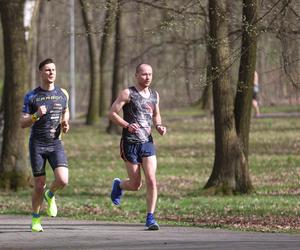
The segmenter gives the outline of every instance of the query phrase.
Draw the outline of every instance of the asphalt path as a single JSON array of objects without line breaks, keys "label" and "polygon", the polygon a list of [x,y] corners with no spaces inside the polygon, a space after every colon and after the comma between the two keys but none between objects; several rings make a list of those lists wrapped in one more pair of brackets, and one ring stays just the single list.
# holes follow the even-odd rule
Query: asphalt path
[{"label": "asphalt path", "polygon": [[143,224],[130,224],[112,223],[100,221],[75,220],[63,218],[43,218],[42,224],[45,232],[35,233],[30,232],[30,224],[31,220],[30,216],[16,216],[0,215],[0,249],[86,249],[137,250],[154,250],[167,249],[171,250],[206,249],[217,249],[230,250],[237,249],[241,250],[256,249],[267,249],[278,250],[287,249],[300,250],[300,234],[272,233],[236,232],[227,230],[215,229],[206,229],[194,227],[178,227],[162,225],[160,231],[146,231]]}]

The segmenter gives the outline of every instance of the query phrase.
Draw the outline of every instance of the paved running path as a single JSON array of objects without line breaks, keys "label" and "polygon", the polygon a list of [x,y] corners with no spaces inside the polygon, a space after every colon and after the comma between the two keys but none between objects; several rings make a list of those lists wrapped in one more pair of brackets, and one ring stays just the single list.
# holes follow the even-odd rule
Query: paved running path
[{"label": "paved running path", "polygon": [[91,221],[74,220],[62,218],[43,218],[44,233],[33,233],[29,230],[30,216],[14,216],[0,215],[0,249],[85,249],[138,250],[166,250],[213,249],[232,250],[236,249],[243,250],[253,249],[292,250],[300,250],[300,235],[292,234],[266,233],[237,232],[215,229],[205,229],[194,227],[185,227],[161,226],[161,230],[157,231],[148,231],[144,230],[143,224],[126,224]]}]

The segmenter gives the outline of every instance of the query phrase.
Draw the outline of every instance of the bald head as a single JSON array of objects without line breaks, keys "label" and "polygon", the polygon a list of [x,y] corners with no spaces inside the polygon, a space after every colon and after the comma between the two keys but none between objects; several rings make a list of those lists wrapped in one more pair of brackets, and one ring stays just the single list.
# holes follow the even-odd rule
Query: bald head
[{"label": "bald head", "polygon": [[140,64],[136,67],[136,71],[135,75],[137,82],[137,84],[140,86],[138,87],[144,88],[149,87],[152,81],[152,67],[148,64],[146,64],[142,63],[144,64]]},{"label": "bald head", "polygon": [[136,72],[134,73],[138,74],[141,70],[142,68],[143,70],[146,66],[146,68],[151,68],[152,71],[152,69],[151,65],[143,63],[140,64],[139,63],[136,67]]}]

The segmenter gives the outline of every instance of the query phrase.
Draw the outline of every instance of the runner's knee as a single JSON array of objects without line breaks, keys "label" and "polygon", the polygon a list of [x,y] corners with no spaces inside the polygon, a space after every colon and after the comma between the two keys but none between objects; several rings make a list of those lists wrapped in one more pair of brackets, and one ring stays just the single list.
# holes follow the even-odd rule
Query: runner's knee
[{"label": "runner's knee", "polygon": [[60,182],[59,183],[61,188],[63,188],[68,185],[68,180],[60,180]]},{"label": "runner's knee", "polygon": [[63,167],[59,167],[55,169],[55,180],[56,184],[59,188],[63,188],[68,185],[68,169]]},{"label": "runner's knee", "polygon": [[68,178],[57,178],[56,181],[57,185],[61,188],[63,188],[68,185]]},{"label": "runner's knee", "polygon": [[151,178],[147,180],[147,188],[154,189],[156,188],[157,184],[156,183],[156,179],[155,178]]}]

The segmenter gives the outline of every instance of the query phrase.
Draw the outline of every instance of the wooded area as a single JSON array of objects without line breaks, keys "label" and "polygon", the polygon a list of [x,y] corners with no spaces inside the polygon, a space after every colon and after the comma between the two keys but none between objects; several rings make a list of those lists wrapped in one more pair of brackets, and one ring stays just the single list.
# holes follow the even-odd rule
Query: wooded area
[{"label": "wooded area", "polygon": [[[53,58],[57,66],[57,85],[70,90],[70,37],[75,34],[75,97],[71,95],[76,101],[76,116],[86,117],[86,124],[94,124],[100,116],[105,115],[110,104],[120,89],[134,83],[134,67],[141,62],[152,64],[154,71],[153,87],[159,91],[161,108],[173,108],[201,103],[211,111],[211,105],[206,105],[213,97],[216,141],[215,161],[213,173],[206,187],[218,185],[229,187],[228,193],[237,192],[248,193],[252,188],[248,173],[248,141],[251,113],[251,103],[253,75],[254,69],[258,72],[261,92],[260,101],[262,105],[286,104],[299,105],[300,66],[299,55],[299,19],[300,3],[294,0],[246,0],[242,1],[214,0],[133,0],[127,1],[117,0],[63,0],[37,1],[0,0],[1,8],[2,31],[0,35],[4,43],[0,43],[0,69],[0,83],[3,89],[1,107],[4,117],[3,143],[0,170],[1,177],[6,176],[5,170],[18,168],[15,163],[11,163],[14,167],[6,168],[5,157],[6,144],[4,136],[8,135],[12,143],[19,138],[18,129],[12,130],[16,136],[14,140],[5,129],[9,124],[12,112],[8,107],[6,99],[13,90],[12,96],[9,101],[15,103],[14,110],[21,110],[20,96],[25,95],[25,90],[38,86],[37,66],[40,61],[47,57]],[[23,7],[30,3],[31,9],[30,25],[20,28],[23,17],[15,18],[7,9],[12,8],[21,13]],[[71,34],[70,20],[73,14],[75,22],[75,33]],[[12,33],[22,37],[11,41],[7,40]],[[71,1],[75,2],[74,14],[69,10]],[[232,144],[228,149],[224,148],[229,139]],[[16,83],[21,86],[15,90],[11,87]],[[107,131],[115,131],[111,123]],[[28,63],[19,62],[24,56]],[[23,57],[14,54],[16,49]],[[17,60],[10,65],[11,58]],[[222,176],[222,169],[227,171]],[[27,74],[19,78],[25,71]],[[224,160],[228,164],[223,167]],[[223,159],[224,154],[228,159]]]},{"label": "wooded area", "polygon": [[[144,0],[132,0],[130,1],[121,1],[122,7],[122,37],[123,51],[121,67],[122,75],[122,84],[126,86],[132,83],[134,66],[141,61],[147,61],[153,64],[155,72],[154,86],[160,90],[162,96],[161,105],[169,107],[187,105],[198,100],[201,96],[206,82],[206,67],[208,63],[206,46],[208,30],[208,18],[207,1],[169,0],[148,1]],[[298,93],[292,83],[299,83],[299,29],[297,24],[299,20],[299,3],[294,0],[274,0],[262,1],[257,2],[258,10],[258,42],[256,67],[258,71],[261,85],[261,101],[264,106],[277,103],[299,103]],[[31,46],[36,54],[35,59],[30,60],[30,66],[36,74],[36,64],[45,57],[52,56],[58,64],[58,84],[69,89],[69,51],[70,25],[69,0],[52,0],[50,1],[34,1],[40,3],[30,26],[31,38],[30,43],[38,42],[36,46]],[[90,77],[90,62],[87,39],[87,34],[83,19],[80,1],[75,0],[76,94],[76,108],[80,114],[87,113],[89,95]],[[99,51],[103,45],[102,40],[108,39],[107,49],[102,54],[106,53],[103,72],[105,76],[103,80],[107,93],[107,104],[110,100],[110,88],[112,80],[114,40],[113,27],[115,14],[109,13],[109,1],[102,0],[96,1],[86,1],[89,5],[93,13],[94,27],[89,26],[88,34],[92,33],[93,27]],[[230,34],[232,85],[237,82],[238,69],[240,50],[242,1],[228,1],[230,14],[229,29]],[[0,80],[4,75],[4,60],[0,56]],[[35,77],[30,83],[31,87],[37,85],[39,80]],[[286,67],[293,80],[285,73]],[[1,55],[3,54],[3,46],[0,46]],[[99,55],[98,62],[103,57]]]}]

